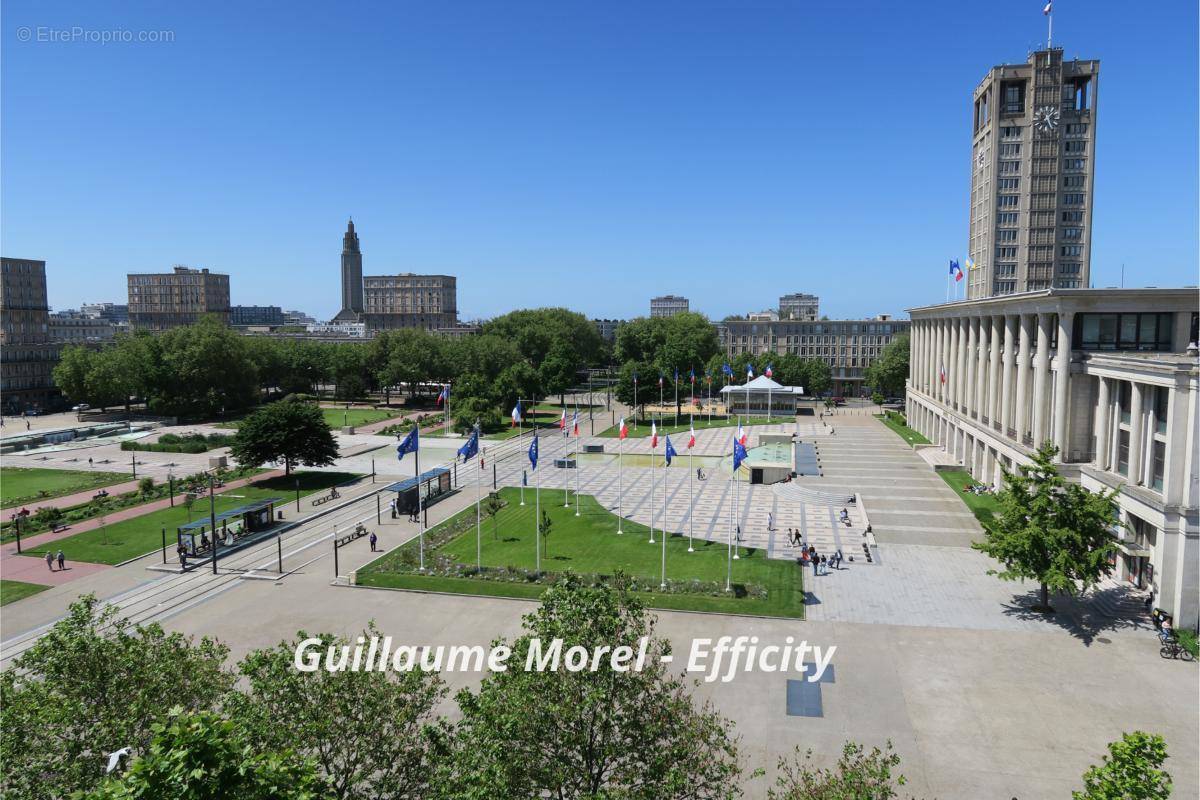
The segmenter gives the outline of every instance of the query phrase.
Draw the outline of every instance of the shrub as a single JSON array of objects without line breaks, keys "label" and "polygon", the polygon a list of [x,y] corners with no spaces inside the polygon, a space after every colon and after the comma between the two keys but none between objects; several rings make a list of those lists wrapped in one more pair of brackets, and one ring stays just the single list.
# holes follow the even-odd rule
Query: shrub
[{"label": "shrub", "polygon": [[155,486],[155,482],[153,477],[146,476],[140,480],[138,485],[140,494],[147,495],[153,493]]}]

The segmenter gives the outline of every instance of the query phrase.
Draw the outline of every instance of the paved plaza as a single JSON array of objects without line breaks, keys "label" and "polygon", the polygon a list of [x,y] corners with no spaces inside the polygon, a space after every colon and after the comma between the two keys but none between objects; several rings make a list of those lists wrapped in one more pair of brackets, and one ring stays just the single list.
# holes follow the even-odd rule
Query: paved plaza
[{"label": "paved plaza", "polygon": [[[789,715],[787,675],[748,673],[727,684],[699,684],[696,691],[735,722],[747,771],[747,797],[764,796],[768,781],[748,777],[756,766],[772,771],[776,758],[799,746],[832,758],[847,738],[874,745],[893,740],[910,781],[905,792],[924,797],[1063,797],[1079,785],[1079,775],[1124,731],[1144,728],[1167,736],[1177,797],[1197,797],[1197,692],[1195,666],[1161,660],[1153,633],[1128,611],[1119,586],[1107,584],[1085,601],[1055,601],[1060,613],[1047,618],[1027,611],[1035,586],[1002,582],[986,574],[991,562],[968,546],[980,533],[976,520],[920,454],[864,412],[821,420],[748,428],[751,446],[768,431],[793,433],[816,446],[823,475],[771,486],[738,484],[736,506],[727,468],[732,429],[698,430],[695,463],[703,463],[704,481],[687,468],[686,433],[671,438],[682,455],[672,468],[651,467],[649,439],[582,438],[578,446],[603,445],[606,453],[582,457],[580,472],[552,465],[578,444],[550,430],[541,441],[541,502],[562,504],[564,482],[616,511],[619,479],[625,517],[672,532],[725,543],[733,508],[746,545],[778,558],[794,557],[785,540],[787,528],[796,528],[822,551],[859,549],[869,523],[874,561],[859,558],[826,576],[805,575],[806,621],[658,611],[658,631],[685,653],[694,638],[757,634],[764,643],[791,636],[824,646],[836,645],[833,680],[820,686],[819,716]],[[360,521],[377,531],[384,549],[411,540],[420,528],[406,520],[375,519],[374,490],[413,472],[411,457],[397,463],[392,439],[360,434],[338,439],[345,457],[328,469],[368,472],[373,458],[380,477],[283,539],[284,575],[276,572],[274,542],[232,555],[213,576],[207,569],[180,574],[156,572],[157,554],[127,565],[91,573],[5,608],[2,658],[18,653],[80,593],[92,590],[138,622],[157,621],[188,634],[216,635],[231,646],[234,657],[293,636],[298,629],[355,635],[372,620],[386,634],[412,644],[486,644],[497,636],[513,636],[532,602],[348,587],[347,577],[374,558],[364,538],[342,548],[335,581],[330,539]],[[498,484],[517,487],[527,466],[528,439],[486,443],[485,470],[459,466],[459,492],[430,508],[430,525],[474,504],[476,475],[484,492],[490,488],[494,468]],[[430,437],[422,441],[422,470],[450,457],[461,440]],[[474,684],[478,675],[448,675],[452,687]],[[836,518],[844,505],[852,518],[849,527]],[[532,474],[526,502],[533,502]]]}]

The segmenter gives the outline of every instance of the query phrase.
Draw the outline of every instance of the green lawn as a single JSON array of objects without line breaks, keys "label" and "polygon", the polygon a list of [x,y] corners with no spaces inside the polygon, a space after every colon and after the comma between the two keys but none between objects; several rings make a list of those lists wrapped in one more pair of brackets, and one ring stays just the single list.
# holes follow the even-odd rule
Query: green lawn
[{"label": "green lawn", "polygon": [[0,505],[7,507],[71,494],[91,489],[131,480],[131,475],[123,473],[79,471],[55,469],[4,467],[0,469]]},{"label": "green lawn", "polygon": [[[702,417],[698,415],[695,419],[695,430],[726,427],[736,427],[738,421],[736,417],[714,416],[710,422],[706,416]],[[750,417],[741,419],[744,426],[788,423],[794,421],[793,417],[777,416],[773,419],[765,417]],[[649,437],[651,430],[650,422],[646,420],[639,420],[637,429],[633,427],[632,420],[627,420],[628,438],[638,438]],[[660,435],[689,431],[691,425],[681,413],[681,425],[659,424],[658,431]],[[619,433],[619,426],[613,426],[597,435],[615,439]],[[666,415],[663,419],[673,421],[674,415]]]},{"label": "green lawn", "polygon": [[887,412],[883,415],[875,415],[885,426],[893,430],[903,439],[910,444],[930,444],[929,440],[921,434],[912,429],[907,426],[904,416],[896,412]]},{"label": "green lawn", "polygon": [[392,410],[383,410],[352,408],[348,410],[341,408],[322,407],[321,410],[328,425],[336,430],[347,424],[357,427],[400,416],[399,412]]},{"label": "green lawn", "polygon": [[[209,501],[206,497],[198,497],[189,514],[178,496],[174,506],[108,525],[103,530],[98,528],[73,535],[24,551],[32,556],[43,555],[47,550],[56,551],[61,548],[68,560],[107,564],[117,564],[161,548],[162,529],[165,525],[170,558],[174,550],[174,536],[176,527],[209,515]],[[218,514],[259,499],[282,497],[285,502],[295,499],[296,482],[299,478],[301,497],[308,495],[359,476],[349,472],[296,472],[290,477],[276,477],[215,494],[215,510]]]},{"label": "green lawn", "polygon": [[49,588],[49,586],[12,580],[0,580],[0,607],[36,594]]},{"label": "green lawn", "polygon": [[[421,575],[412,568],[417,542],[409,542],[359,570],[357,578],[361,585],[531,598],[537,598],[557,572],[610,575],[620,570],[648,589],[638,593],[650,607],[792,617],[804,617],[802,570],[794,561],[767,559],[764,552],[739,547],[740,559],[733,562],[734,593],[724,594],[728,550],[723,543],[697,540],[695,552],[689,554],[687,536],[670,536],[667,540],[667,579],[684,590],[690,581],[704,582],[691,593],[685,591],[659,592],[662,549],[661,532],[656,532],[656,544],[650,545],[648,528],[626,520],[622,536],[616,533],[618,519],[589,496],[580,495],[582,516],[562,506],[559,494],[549,491],[541,509],[549,514],[552,526],[542,556],[542,570],[549,574],[538,584],[513,575],[513,570],[534,570],[534,537],[535,514],[532,492],[526,492],[527,505],[520,507],[518,488],[501,489],[501,496],[507,503],[494,520],[483,519],[482,564],[505,574],[497,580],[462,575],[461,564],[470,572],[476,563],[475,508],[469,508],[431,530],[426,536],[426,564],[438,565],[437,574]],[[449,541],[435,545],[449,534]]]},{"label": "green lawn", "polygon": [[966,469],[937,470],[937,472],[947,484],[951,486],[984,527],[988,526],[1000,509],[999,502],[994,494],[979,495],[963,491],[964,487],[979,485]]}]

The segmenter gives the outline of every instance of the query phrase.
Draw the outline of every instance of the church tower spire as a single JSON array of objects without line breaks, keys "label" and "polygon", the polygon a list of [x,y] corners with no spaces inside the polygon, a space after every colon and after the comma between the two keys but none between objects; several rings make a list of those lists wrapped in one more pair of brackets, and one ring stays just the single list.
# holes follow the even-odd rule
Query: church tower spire
[{"label": "church tower spire", "polygon": [[361,320],[363,309],[362,255],[358,235],[351,217],[343,238],[343,248],[341,258],[341,272],[342,308],[334,318],[334,322],[357,322]]}]

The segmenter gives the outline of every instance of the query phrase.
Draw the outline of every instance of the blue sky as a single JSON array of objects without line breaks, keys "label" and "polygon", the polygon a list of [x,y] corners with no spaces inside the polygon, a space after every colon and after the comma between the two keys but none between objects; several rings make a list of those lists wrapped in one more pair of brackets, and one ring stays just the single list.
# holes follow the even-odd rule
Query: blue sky
[{"label": "blue sky", "polygon": [[[278,304],[327,317],[336,312],[341,234],[351,214],[362,237],[365,273],[442,272],[458,275],[461,316],[489,316],[520,306],[566,305],[596,317],[644,316],[653,293],[680,292],[711,317],[772,306],[782,292],[814,291],[833,318],[890,313],[944,298],[945,262],[966,248],[971,91],[992,64],[1021,61],[1046,35],[1040,0],[991,2],[606,2],[288,3],[40,2],[9,0],[2,16],[2,253],[46,260],[52,307],[125,298],[125,274],[184,263],[230,273],[234,304]],[[1093,252],[1093,284],[1116,286],[1124,263],[1127,286],[1197,283],[1197,4],[1057,0],[1054,37],[1070,57],[1101,58]],[[155,43],[49,42],[48,30],[172,31],[174,41]]]}]

